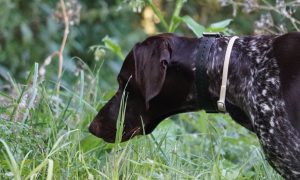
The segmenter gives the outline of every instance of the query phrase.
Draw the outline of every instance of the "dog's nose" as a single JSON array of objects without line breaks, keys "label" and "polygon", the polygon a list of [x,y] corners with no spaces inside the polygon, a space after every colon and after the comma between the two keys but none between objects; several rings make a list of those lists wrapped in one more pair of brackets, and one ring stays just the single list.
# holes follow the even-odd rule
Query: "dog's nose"
[{"label": "dog's nose", "polygon": [[94,135],[99,137],[100,127],[100,123],[99,123],[96,121],[91,121],[93,122],[90,124],[88,129],[90,130],[88,131]]}]

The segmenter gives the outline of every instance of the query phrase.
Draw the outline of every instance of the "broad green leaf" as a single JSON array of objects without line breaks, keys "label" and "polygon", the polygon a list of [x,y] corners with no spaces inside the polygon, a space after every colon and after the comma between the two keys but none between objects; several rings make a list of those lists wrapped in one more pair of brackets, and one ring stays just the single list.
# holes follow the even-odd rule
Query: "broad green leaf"
[{"label": "broad green leaf", "polygon": [[212,28],[210,27],[206,29],[206,32],[222,32],[226,31],[226,28]]},{"label": "broad green leaf", "polygon": [[230,23],[233,20],[231,19],[227,19],[222,21],[220,21],[212,24],[205,30],[208,32],[224,32],[229,29],[227,28]]},{"label": "broad green leaf", "polygon": [[202,37],[202,33],[205,31],[205,27],[199,24],[189,16],[184,16],[183,18],[182,16],[182,21],[186,23],[186,24],[189,28],[190,29],[192,30],[197,37]]},{"label": "broad green leaf", "polygon": [[232,19],[227,19],[222,21],[221,21],[211,24],[209,28],[218,29],[226,28],[230,23],[231,23]]},{"label": "broad green leaf", "polygon": [[121,49],[121,47],[116,43],[111,40],[113,39],[111,39],[107,36],[103,38],[102,41],[104,42],[105,46],[106,47],[113,52],[118,55],[119,58],[123,60],[125,59],[125,57],[122,52]]}]

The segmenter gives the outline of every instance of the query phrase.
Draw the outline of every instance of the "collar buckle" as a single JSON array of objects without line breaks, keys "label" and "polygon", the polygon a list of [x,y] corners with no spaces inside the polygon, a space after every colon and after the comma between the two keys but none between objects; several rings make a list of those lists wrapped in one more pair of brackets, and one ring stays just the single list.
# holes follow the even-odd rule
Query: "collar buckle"
[{"label": "collar buckle", "polygon": [[219,111],[225,113],[226,111],[226,109],[225,102],[218,100],[217,103],[217,107]]}]

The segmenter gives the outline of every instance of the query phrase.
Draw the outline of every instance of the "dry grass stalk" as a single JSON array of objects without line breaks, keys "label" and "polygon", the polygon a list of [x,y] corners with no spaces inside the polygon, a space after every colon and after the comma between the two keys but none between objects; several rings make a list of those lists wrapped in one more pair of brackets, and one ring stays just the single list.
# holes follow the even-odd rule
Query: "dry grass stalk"
[{"label": "dry grass stalk", "polygon": [[63,39],[60,46],[59,50],[54,52],[45,59],[43,64],[41,67],[39,72],[42,77],[45,73],[45,67],[51,63],[52,59],[56,56],[58,56],[59,60],[58,69],[58,76],[57,74],[58,80],[56,88],[56,94],[59,95],[60,89],[60,83],[62,74],[63,58],[63,52],[65,47],[69,32],[69,17],[68,17],[66,8],[64,0],[60,0],[60,3],[64,21],[64,32]]}]

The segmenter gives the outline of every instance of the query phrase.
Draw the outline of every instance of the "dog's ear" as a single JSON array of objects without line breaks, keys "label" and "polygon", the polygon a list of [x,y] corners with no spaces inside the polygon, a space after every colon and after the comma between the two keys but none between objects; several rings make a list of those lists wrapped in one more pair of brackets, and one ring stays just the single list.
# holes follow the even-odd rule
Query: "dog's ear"
[{"label": "dog's ear", "polygon": [[145,99],[145,103],[147,110],[149,107],[149,101],[158,95],[162,88],[164,83],[168,65],[170,61],[171,55],[171,49],[169,43],[165,40],[159,39],[149,42],[136,44],[133,50],[134,59],[135,63],[135,79],[137,83],[140,88],[141,92]]}]

